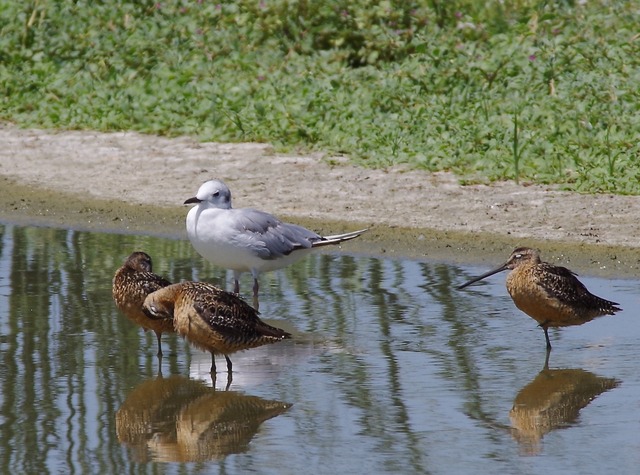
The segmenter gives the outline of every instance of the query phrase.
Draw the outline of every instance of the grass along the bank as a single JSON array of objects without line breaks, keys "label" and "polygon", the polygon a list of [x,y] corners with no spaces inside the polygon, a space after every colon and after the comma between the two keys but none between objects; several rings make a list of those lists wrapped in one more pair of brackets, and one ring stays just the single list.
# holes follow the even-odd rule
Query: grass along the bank
[{"label": "grass along the bank", "polygon": [[322,150],[332,154],[345,154],[358,164],[377,168],[400,164],[432,171],[451,170],[468,182],[508,179],[524,182],[559,183],[568,188],[588,192],[640,193],[640,9],[635,1],[451,1],[279,0],[120,2],[41,2],[4,2],[0,7],[0,118],[25,126],[68,129],[127,130],[170,135],[190,134],[203,140],[272,142],[279,150]]}]

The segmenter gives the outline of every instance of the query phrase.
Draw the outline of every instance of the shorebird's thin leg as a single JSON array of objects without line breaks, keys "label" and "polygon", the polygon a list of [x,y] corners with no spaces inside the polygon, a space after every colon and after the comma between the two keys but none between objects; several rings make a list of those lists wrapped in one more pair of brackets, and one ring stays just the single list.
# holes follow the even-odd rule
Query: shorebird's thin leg
[{"label": "shorebird's thin leg", "polygon": [[227,362],[227,370],[228,368],[227,377],[227,384],[224,390],[228,390],[230,386],[233,379],[232,372],[232,363],[231,361],[227,355],[225,355],[225,358]]},{"label": "shorebird's thin leg", "polygon": [[157,376],[158,378],[162,378],[163,374],[162,373],[162,361],[163,357],[162,354],[158,354],[160,355],[157,355],[158,363],[158,371]]},{"label": "shorebird's thin leg", "polygon": [[163,355],[161,345],[161,332],[156,331],[155,333],[157,338],[158,346],[158,350],[157,355],[159,359],[161,359]]},{"label": "shorebird's thin leg", "polygon": [[549,352],[552,348],[548,334],[548,328],[545,326],[543,326],[543,328],[546,340],[546,344],[547,352]]},{"label": "shorebird's thin leg", "polygon": [[551,349],[547,347],[545,361],[543,370],[548,370],[549,368],[549,359],[551,351]]},{"label": "shorebird's thin leg", "polygon": [[210,373],[215,376],[216,372],[215,355],[212,351],[211,354],[211,363],[212,361]]},{"label": "shorebird's thin leg", "polygon": [[228,356],[226,354],[225,357],[227,364],[228,373],[231,374],[232,372],[232,363]]}]

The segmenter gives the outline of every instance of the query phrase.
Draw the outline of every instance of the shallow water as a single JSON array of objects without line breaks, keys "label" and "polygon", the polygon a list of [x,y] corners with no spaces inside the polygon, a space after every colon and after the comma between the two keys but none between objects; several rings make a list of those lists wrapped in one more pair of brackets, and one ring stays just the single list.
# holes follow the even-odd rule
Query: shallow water
[{"label": "shallow water", "polygon": [[[620,303],[625,311],[581,326],[549,331],[554,348],[546,371],[544,333],[513,305],[504,288],[504,274],[459,292],[454,286],[488,269],[456,266],[441,262],[398,260],[337,254],[314,254],[290,268],[261,276],[261,311],[265,320],[294,332],[293,340],[232,355],[235,376],[227,392],[225,372],[213,383],[209,375],[210,355],[191,348],[177,336],[163,336],[164,360],[157,362],[155,335],[143,333],[118,312],[111,299],[111,278],[129,252],[142,249],[152,255],[156,272],[172,280],[202,279],[224,286],[232,276],[203,262],[186,242],[138,236],[79,232],[70,230],[0,225],[0,472],[5,473],[424,473],[636,473],[640,462],[640,366],[637,347],[640,336],[638,313],[640,281],[580,277],[592,292]],[[252,284],[248,275],[240,285],[248,296]]]}]

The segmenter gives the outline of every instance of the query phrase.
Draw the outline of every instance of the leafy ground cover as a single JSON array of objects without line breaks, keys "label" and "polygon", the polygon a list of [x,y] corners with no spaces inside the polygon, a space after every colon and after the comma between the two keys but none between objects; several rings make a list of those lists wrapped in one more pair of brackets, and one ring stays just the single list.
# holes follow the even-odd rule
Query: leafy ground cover
[{"label": "leafy ground cover", "polygon": [[68,129],[129,130],[173,136],[186,133],[203,140],[272,142],[278,150],[320,150],[346,155],[361,166],[384,167],[399,164],[432,171],[451,170],[466,182],[512,179],[524,182],[556,183],[577,191],[640,194],[640,9],[635,1],[582,0],[578,1],[489,0],[419,1],[312,0],[109,2],[70,1],[48,2],[42,1],[0,3],[0,118],[25,126]]}]

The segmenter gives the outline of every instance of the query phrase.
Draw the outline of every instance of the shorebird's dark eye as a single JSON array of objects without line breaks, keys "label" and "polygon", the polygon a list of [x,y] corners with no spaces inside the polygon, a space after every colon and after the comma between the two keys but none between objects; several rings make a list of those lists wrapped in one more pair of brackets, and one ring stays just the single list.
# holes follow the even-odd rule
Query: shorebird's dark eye
[{"label": "shorebird's dark eye", "polygon": [[218,197],[220,193],[218,192],[220,191],[217,191],[213,193],[212,196],[214,197]]},{"label": "shorebird's dark eye", "polygon": [[517,259],[521,259],[523,256],[523,254],[516,254],[514,257]]}]

